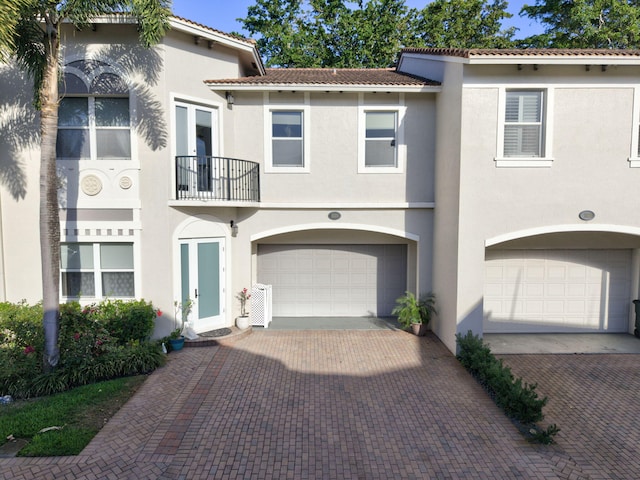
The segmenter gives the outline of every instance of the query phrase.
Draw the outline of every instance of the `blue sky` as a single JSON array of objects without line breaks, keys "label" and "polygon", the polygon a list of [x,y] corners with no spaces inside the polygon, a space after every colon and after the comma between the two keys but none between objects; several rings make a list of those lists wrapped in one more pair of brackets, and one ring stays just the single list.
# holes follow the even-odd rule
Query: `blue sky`
[{"label": "blue sky", "polygon": [[[237,18],[242,18],[246,16],[248,6],[255,4],[255,0],[173,0],[173,11],[177,15],[227,33],[234,31],[249,34],[242,31],[241,23],[236,21]],[[516,33],[516,38],[523,38],[532,34],[541,33],[542,29],[538,24],[526,18],[519,17],[518,13],[525,3],[534,4],[536,0],[510,0],[508,11],[514,16],[505,22],[505,26],[517,26],[520,30]],[[421,8],[429,2],[425,0],[406,0],[408,7]]]}]

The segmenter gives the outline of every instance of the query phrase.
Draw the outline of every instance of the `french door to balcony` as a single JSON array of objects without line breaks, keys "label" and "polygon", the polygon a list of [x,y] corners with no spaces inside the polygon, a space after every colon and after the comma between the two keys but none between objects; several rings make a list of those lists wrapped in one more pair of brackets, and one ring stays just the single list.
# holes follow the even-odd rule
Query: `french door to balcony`
[{"label": "french door to balcony", "polygon": [[208,197],[216,197],[217,192],[221,187],[217,164],[212,157],[219,155],[218,148],[218,114],[217,109],[188,103],[176,102],[175,107],[176,131],[176,154],[178,158],[178,188],[182,191],[187,191],[190,196],[197,196],[198,192],[202,192]]},{"label": "french door to balcony", "polygon": [[199,333],[224,326],[224,238],[219,238],[180,239],[181,293],[182,305],[186,305],[187,301],[192,301],[192,310],[189,317],[192,327]]}]

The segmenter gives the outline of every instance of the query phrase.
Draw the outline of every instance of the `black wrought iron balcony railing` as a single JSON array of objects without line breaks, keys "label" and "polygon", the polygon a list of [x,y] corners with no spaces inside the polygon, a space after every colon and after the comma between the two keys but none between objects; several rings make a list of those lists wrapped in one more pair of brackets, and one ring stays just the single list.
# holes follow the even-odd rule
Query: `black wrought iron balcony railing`
[{"label": "black wrought iron balcony railing", "polygon": [[251,161],[222,157],[203,156],[177,156],[176,161],[176,200],[212,200],[260,202],[260,185],[259,164]]}]

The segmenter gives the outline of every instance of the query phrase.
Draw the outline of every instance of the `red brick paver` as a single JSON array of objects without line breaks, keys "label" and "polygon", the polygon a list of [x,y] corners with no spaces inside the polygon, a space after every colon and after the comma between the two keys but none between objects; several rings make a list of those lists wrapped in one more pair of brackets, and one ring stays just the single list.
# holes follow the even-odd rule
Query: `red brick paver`
[{"label": "red brick paver", "polygon": [[[614,461],[627,464],[614,471],[597,456],[607,456],[602,444],[581,448],[598,440],[581,436],[574,446],[571,429],[565,426],[562,406],[557,414],[553,400],[546,419],[562,426],[559,445],[548,447],[528,444],[467,373],[435,337],[418,338],[400,331],[263,331],[217,347],[185,350],[171,354],[169,364],[153,374],[129,403],[109,422],[79,457],[0,460],[0,478],[21,479],[47,478],[92,479],[272,479],[471,479],[640,478],[640,470],[626,447]],[[602,439],[620,443],[621,437],[631,435],[628,447],[638,443],[636,418],[624,424],[622,413],[615,434]],[[521,367],[526,380],[539,382],[541,393],[551,375],[528,369],[525,361]],[[640,379],[626,370],[620,377],[631,375],[633,381],[626,384],[632,397],[640,390]],[[613,407],[635,411],[635,404],[622,400]],[[598,398],[601,413],[611,404],[601,394]],[[601,435],[608,427],[603,425],[591,435]],[[510,356],[509,365],[516,364],[521,356]],[[596,373],[592,381],[599,382],[604,372]],[[559,364],[549,368],[572,372]]]}]

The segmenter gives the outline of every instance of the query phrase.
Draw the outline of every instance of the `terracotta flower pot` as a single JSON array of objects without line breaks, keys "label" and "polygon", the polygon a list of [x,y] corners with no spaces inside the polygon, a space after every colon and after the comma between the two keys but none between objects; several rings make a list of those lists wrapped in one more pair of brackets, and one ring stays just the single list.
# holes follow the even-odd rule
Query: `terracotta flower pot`
[{"label": "terracotta flower pot", "polygon": [[426,324],[422,324],[414,323],[412,325],[411,323],[412,332],[417,336],[425,336],[427,332],[428,329]]}]

